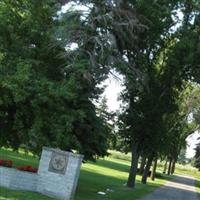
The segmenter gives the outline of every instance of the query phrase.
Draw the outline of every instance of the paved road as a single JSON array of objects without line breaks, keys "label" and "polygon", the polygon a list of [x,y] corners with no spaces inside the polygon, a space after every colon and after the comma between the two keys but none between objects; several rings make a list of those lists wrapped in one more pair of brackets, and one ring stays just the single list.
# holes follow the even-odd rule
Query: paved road
[{"label": "paved road", "polygon": [[152,193],[141,199],[142,200],[198,200],[194,184],[195,184],[195,180],[193,177],[185,176],[177,176],[175,179],[168,182],[163,186],[159,188]]}]

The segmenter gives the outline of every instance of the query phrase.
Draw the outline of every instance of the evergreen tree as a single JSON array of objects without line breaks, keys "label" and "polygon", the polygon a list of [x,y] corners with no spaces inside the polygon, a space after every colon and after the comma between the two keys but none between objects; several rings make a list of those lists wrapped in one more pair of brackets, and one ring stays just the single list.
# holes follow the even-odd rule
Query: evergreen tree
[{"label": "evergreen tree", "polygon": [[[0,2],[0,71],[0,89],[1,93],[0,102],[0,121],[1,129],[0,146],[8,146],[16,149],[22,144],[35,153],[39,153],[44,145],[53,147],[57,147],[66,150],[76,150],[85,155],[85,159],[93,159],[97,157],[106,155],[108,135],[107,127],[99,115],[97,116],[95,107],[93,100],[98,98],[101,93],[101,89],[96,87],[99,81],[95,79],[98,73],[91,67],[91,63],[84,54],[77,54],[77,52],[66,48],[67,43],[61,36],[61,30],[69,21],[63,22],[61,17],[57,13],[61,7],[55,0],[26,1],[4,0]],[[73,57],[73,61],[68,57],[63,56],[71,53],[78,55]]]}]

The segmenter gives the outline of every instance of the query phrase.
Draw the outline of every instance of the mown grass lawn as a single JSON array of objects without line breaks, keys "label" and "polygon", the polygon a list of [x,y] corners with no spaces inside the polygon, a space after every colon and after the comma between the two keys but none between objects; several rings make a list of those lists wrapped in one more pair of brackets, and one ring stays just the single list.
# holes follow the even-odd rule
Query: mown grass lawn
[{"label": "mown grass lawn", "polygon": [[[140,184],[141,176],[137,176],[137,184],[135,189],[128,189],[125,185],[128,175],[130,161],[108,157],[104,159],[99,159],[96,163],[90,162],[86,163],[82,165],[80,177],[76,194],[74,199],[77,200],[124,200],[132,200],[137,199],[152,191],[166,182],[169,177],[163,177],[163,179],[157,179],[153,182],[151,181],[146,185]],[[36,193],[29,192],[8,190],[4,188],[0,188],[0,200],[48,200],[53,199]],[[14,162],[14,167],[31,164],[35,167],[37,167],[39,163],[39,158],[34,158],[31,154],[27,155],[20,153],[12,152],[11,150],[1,149],[0,152],[0,159],[12,159]],[[99,191],[106,192],[105,196],[99,195],[96,193]],[[107,192],[107,189],[113,190],[111,192]]]}]

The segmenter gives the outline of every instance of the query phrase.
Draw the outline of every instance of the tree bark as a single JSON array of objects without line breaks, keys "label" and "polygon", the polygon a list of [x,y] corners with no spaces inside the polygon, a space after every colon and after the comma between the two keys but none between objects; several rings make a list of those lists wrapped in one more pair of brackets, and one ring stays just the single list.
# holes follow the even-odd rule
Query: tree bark
[{"label": "tree bark", "polygon": [[163,174],[166,174],[167,166],[168,160],[166,160],[164,167]]},{"label": "tree bark", "polygon": [[140,167],[139,172],[141,174],[143,174],[146,163],[146,156],[142,156]]},{"label": "tree bark", "polygon": [[157,158],[155,158],[153,168],[151,174],[151,180],[154,181],[155,179],[156,170],[157,166]]},{"label": "tree bark", "polygon": [[168,173],[166,174],[170,175],[171,173],[172,162],[172,158],[170,158],[169,163],[168,169]]},{"label": "tree bark", "polygon": [[147,180],[147,179],[149,172],[153,159],[154,155],[152,154],[148,157],[147,164],[146,165],[143,173],[141,182],[144,184],[146,184]]},{"label": "tree bark", "polygon": [[132,154],[131,165],[129,173],[129,175],[127,183],[127,187],[133,188],[135,187],[136,173],[137,175],[138,160],[139,156],[138,149],[138,144],[136,143],[134,143],[132,147]]},{"label": "tree bark", "polygon": [[174,174],[175,171],[176,159],[173,159],[171,170],[171,174]]}]

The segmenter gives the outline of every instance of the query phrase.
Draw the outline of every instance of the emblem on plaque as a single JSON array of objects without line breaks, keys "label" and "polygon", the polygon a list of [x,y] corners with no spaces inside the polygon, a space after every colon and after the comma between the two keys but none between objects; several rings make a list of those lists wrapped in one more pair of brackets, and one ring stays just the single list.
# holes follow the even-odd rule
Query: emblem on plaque
[{"label": "emblem on plaque", "polygon": [[52,152],[52,156],[49,164],[49,168],[48,171],[61,174],[65,174],[66,169],[67,165],[68,158],[67,155],[60,152]]}]

